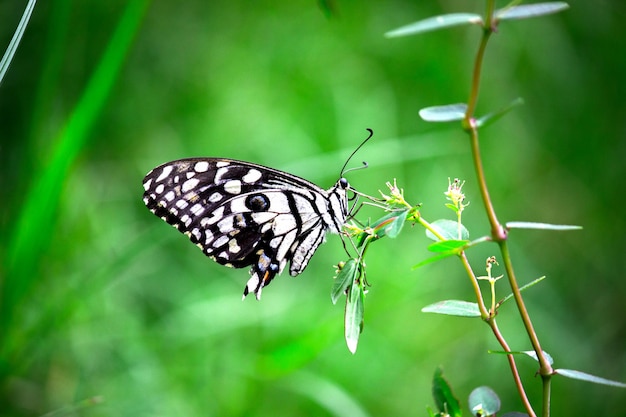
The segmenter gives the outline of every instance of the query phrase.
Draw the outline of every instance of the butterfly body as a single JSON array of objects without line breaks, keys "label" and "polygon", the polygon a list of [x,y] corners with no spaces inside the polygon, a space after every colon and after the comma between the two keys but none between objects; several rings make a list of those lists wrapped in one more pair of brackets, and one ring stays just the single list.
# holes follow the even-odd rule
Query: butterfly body
[{"label": "butterfly body", "polygon": [[343,177],[330,190],[325,190],[310,182],[291,174],[253,163],[221,158],[190,158],[169,162],[153,169],[144,178],[144,203],[154,213],[186,235],[210,258],[223,265],[236,268],[251,267],[251,276],[244,290],[244,297],[251,291],[260,299],[262,289],[289,264],[290,275],[296,276],[305,269],[312,255],[323,241],[326,232],[339,233],[346,219],[348,210],[346,191],[350,186]]}]

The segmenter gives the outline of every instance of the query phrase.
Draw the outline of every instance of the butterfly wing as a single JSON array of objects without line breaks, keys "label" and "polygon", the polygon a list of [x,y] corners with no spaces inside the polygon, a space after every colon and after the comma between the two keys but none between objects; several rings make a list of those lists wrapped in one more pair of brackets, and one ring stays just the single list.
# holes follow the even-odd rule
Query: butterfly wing
[{"label": "butterfly wing", "polygon": [[347,210],[346,189],[348,184],[343,179],[327,191],[301,178],[278,170],[247,162],[218,158],[192,158],[173,161],[162,165],[149,172],[144,179],[144,202],[151,211],[186,235],[209,257],[222,265],[238,268],[251,266],[251,276],[244,290],[244,297],[251,291],[260,299],[261,291],[290,262],[290,275],[299,275],[306,267],[312,255],[322,242],[326,231],[338,233],[345,221]]}]

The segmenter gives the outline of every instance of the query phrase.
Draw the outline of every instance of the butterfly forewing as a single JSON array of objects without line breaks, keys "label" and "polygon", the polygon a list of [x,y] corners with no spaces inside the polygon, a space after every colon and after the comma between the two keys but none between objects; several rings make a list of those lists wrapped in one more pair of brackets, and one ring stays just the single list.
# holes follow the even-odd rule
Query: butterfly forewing
[{"label": "butterfly forewing", "polygon": [[289,260],[291,276],[298,275],[305,269],[312,255],[322,242],[326,231],[339,233],[347,215],[346,182],[343,178],[327,191],[299,177],[260,165],[228,159],[216,158],[194,158],[174,161],[162,165],[149,172],[144,179],[144,202],[151,211],[186,235],[210,258],[221,264],[237,268],[251,266],[251,276],[244,290],[244,298],[250,291],[260,298],[262,288],[281,272]]}]

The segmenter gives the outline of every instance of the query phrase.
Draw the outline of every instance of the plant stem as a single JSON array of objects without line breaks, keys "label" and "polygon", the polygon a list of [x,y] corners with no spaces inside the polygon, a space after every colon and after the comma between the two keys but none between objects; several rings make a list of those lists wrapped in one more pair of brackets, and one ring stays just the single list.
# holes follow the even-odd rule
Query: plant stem
[{"label": "plant stem", "polygon": [[[513,355],[509,354],[508,353],[507,358],[518,392],[526,410],[530,417],[537,417],[528,398],[525,392]],[[493,317],[487,322],[491,328],[494,335],[506,353],[507,352],[511,352],[510,347],[502,335],[497,325],[495,317]]]},{"label": "plant stem", "polygon": [[[495,0],[487,0],[483,32],[477,53],[475,58],[471,89],[468,101],[467,109],[463,122],[463,126],[470,136],[470,143],[477,180],[482,199],[491,228],[491,236],[499,245],[509,283],[523,323],[537,357],[540,364],[540,372],[543,382],[543,400],[542,415],[546,417],[550,416],[550,382],[553,371],[551,366],[543,356],[541,346],[524,303],[515,275],[507,242],[507,231],[498,220],[489,193],[482,160],[479,143],[478,128],[475,121],[475,114],[478,98],[482,65],[488,41],[495,28],[494,16]],[[523,388],[514,360],[511,355],[507,355],[518,391],[530,416],[536,416]],[[506,352],[510,352],[508,345],[497,328],[494,317],[488,316],[486,320],[491,327],[494,334]],[[484,301],[477,291],[479,306],[483,315]],[[472,281],[475,287],[477,283],[475,278]],[[465,266],[466,259],[462,257]]]}]

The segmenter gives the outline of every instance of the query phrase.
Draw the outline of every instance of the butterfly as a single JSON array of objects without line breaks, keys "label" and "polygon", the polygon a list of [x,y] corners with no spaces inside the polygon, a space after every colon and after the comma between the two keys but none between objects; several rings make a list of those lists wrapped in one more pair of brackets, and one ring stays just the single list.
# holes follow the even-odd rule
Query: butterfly
[{"label": "butterfly", "polygon": [[342,177],[330,189],[325,190],[306,180],[288,173],[257,164],[225,158],[191,158],[172,161],[156,167],[145,176],[143,201],[150,211],[183,233],[210,258],[222,265],[237,268],[250,267],[250,277],[243,291],[243,299],[252,291],[259,300],[262,290],[289,264],[289,275],[296,276],[303,272],[312,256],[324,240],[327,232],[340,233],[348,215],[348,199],[346,193],[350,188],[348,181]]}]

